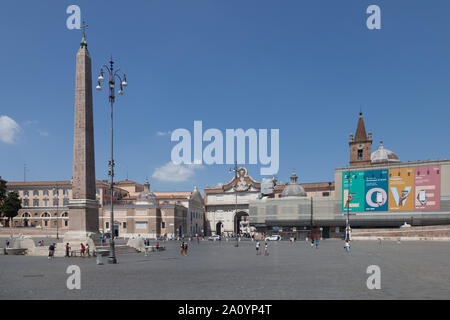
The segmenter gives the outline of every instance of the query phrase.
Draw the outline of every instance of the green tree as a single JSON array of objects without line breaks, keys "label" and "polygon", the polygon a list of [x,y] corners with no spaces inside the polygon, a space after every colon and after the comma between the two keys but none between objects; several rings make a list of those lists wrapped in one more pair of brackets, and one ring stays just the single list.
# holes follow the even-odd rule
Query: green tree
[{"label": "green tree", "polygon": [[19,197],[18,193],[14,192],[9,192],[7,196],[3,201],[2,205],[1,206],[1,210],[3,214],[3,216],[7,218],[7,226],[9,226],[11,221],[14,217],[18,215],[18,211],[22,208],[21,204],[21,200]]},{"label": "green tree", "polygon": [[3,216],[2,206],[3,202],[6,197],[6,185],[7,181],[3,180],[0,175],[0,218],[4,217]]},{"label": "green tree", "polygon": [[7,181],[3,180],[0,175],[0,207],[3,202],[3,201],[6,197],[6,185]]}]

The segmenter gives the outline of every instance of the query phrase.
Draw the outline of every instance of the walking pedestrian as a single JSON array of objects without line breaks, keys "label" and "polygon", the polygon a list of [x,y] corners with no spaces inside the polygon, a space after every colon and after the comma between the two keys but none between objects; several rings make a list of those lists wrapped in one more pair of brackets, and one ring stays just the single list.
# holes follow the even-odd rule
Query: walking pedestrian
[{"label": "walking pedestrian", "polygon": [[88,257],[90,257],[90,253],[89,248],[90,250],[89,243],[87,243],[86,246],[86,253]]},{"label": "walking pedestrian", "polygon": [[350,252],[350,245],[349,240],[346,240],[345,243],[345,250],[348,252]]},{"label": "walking pedestrian", "polygon": [[181,255],[184,255],[184,246],[185,246],[184,242],[185,241],[181,242],[180,251]]},{"label": "walking pedestrian", "polygon": [[314,239],[315,238],[311,237],[311,248],[314,248]]},{"label": "walking pedestrian", "polygon": [[9,248],[10,244],[10,243],[7,239],[6,244],[6,248]]},{"label": "walking pedestrian", "polygon": [[48,259],[53,259],[54,255],[55,246],[54,244],[50,244],[49,249]]},{"label": "walking pedestrian", "polygon": [[319,243],[319,238],[316,238],[315,241],[315,247],[317,250]]},{"label": "walking pedestrian", "polygon": [[184,255],[187,256],[188,247],[188,243],[186,242],[185,241],[184,251]]},{"label": "walking pedestrian", "polygon": [[81,245],[80,254],[80,256],[83,256],[84,258],[85,254],[85,247],[83,243],[79,244]]},{"label": "walking pedestrian", "polygon": [[260,243],[258,240],[256,243],[256,255],[260,255],[260,249],[259,251],[260,247]]},{"label": "walking pedestrian", "polygon": [[65,248],[65,257],[70,257],[69,252],[70,254],[70,244],[68,243],[66,243]]},{"label": "walking pedestrian", "polygon": [[269,255],[268,248],[268,244],[269,243],[265,242],[264,253],[265,256],[268,256]]}]

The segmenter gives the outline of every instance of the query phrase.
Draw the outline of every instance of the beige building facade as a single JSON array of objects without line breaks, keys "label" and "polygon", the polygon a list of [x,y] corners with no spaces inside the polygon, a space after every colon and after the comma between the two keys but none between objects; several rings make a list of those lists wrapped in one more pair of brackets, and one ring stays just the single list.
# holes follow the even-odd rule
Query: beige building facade
[{"label": "beige building facade", "polygon": [[[100,232],[109,232],[114,231],[118,236],[129,237],[140,235],[151,238],[187,236],[204,235],[204,219],[205,221],[203,198],[200,192],[195,187],[193,191],[185,192],[151,192],[148,181],[143,185],[130,180],[115,182],[113,202],[114,206],[114,227],[111,228],[110,218],[111,208],[111,200],[109,184],[105,181],[96,181],[96,200],[99,206],[99,211],[98,215]],[[17,192],[22,202],[22,208],[13,220],[13,227],[32,227],[40,229],[58,229],[62,233],[69,231],[70,219],[69,203],[72,199],[72,181],[39,181],[35,182],[7,182],[7,192],[13,191]]]}]

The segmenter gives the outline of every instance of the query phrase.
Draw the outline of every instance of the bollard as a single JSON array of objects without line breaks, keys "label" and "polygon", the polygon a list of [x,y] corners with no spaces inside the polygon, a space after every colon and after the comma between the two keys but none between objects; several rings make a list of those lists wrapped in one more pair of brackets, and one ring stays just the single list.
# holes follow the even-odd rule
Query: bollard
[{"label": "bollard", "polygon": [[103,255],[101,254],[97,254],[96,257],[96,264],[98,265],[102,265],[104,264],[103,259]]}]

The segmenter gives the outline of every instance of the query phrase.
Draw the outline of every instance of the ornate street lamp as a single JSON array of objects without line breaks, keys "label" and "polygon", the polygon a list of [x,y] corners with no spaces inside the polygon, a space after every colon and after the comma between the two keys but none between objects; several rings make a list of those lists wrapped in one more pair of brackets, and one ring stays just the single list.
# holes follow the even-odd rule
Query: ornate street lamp
[{"label": "ornate street lamp", "polygon": [[56,218],[56,233],[57,231],[56,239],[59,239],[59,225],[58,220],[59,202],[59,191],[57,186],[56,185],[53,189],[53,195],[56,195],[57,199],[57,203]]},{"label": "ornate street lamp", "polygon": [[113,146],[113,105],[115,101],[115,97],[116,79],[118,79],[120,84],[118,92],[117,92],[119,96],[124,94],[123,88],[128,86],[127,85],[126,75],[119,70],[121,69],[114,70],[114,63],[111,56],[111,60],[109,62],[109,66],[105,65],[101,67],[97,85],[95,90],[102,91],[101,83],[104,82],[104,72],[106,72],[108,76],[109,95],[110,109],[110,147],[111,153],[109,163],[109,169],[108,174],[110,177],[111,205],[110,226],[111,233],[110,242],[110,254],[108,262],[113,264],[117,263],[117,260],[115,254],[114,238],[115,236],[113,203],[114,195],[114,169]]},{"label": "ornate street lamp", "polygon": [[[238,191],[235,185],[234,189],[235,193],[235,210],[236,228],[236,242],[235,247],[239,247],[238,231],[239,227],[237,221],[237,193]],[[234,172],[235,176],[235,181],[237,181],[237,175],[238,171],[237,162],[235,162],[235,164],[234,169],[230,169],[229,172]]]},{"label": "ornate street lamp", "polygon": [[350,173],[351,175],[350,168],[347,173],[347,183],[348,187],[347,202],[347,208],[346,223],[345,240],[348,241],[350,240],[350,230],[349,215],[350,203],[351,199],[350,188]]}]

